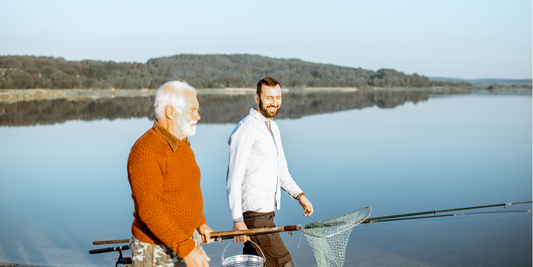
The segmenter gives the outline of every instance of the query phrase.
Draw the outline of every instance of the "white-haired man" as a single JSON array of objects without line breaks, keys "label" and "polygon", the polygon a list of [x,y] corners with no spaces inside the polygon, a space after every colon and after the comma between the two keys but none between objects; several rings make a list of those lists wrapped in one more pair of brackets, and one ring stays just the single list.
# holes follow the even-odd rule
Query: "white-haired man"
[{"label": "white-haired man", "polygon": [[[297,200],[304,210],[303,216],[310,216],[313,212],[312,204],[294,181],[289,173],[281,141],[280,131],[276,123],[272,120],[277,114],[282,104],[282,90],[278,81],[271,77],[267,77],[260,80],[257,85],[257,90],[254,96],[257,105],[255,109],[251,109],[249,115],[239,122],[233,131],[229,139],[229,160],[227,178],[227,197],[234,224],[233,230],[242,230],[275,226],[274,219],[275,211],[280,208],[280,188]],[[294,266],[292,259],[279,234],[274,234],[252,236],[252,241],[257,242],[266,256],[266,267],[290,267]],[[252,246],[250,242],[245,242],[243,253],[260,255],[258,249]],[[236,242],[243,242],[251,239],[246,236],[235,237]]]},{"label": "white-haired man", "polygon": [[201,243],[210,243],[214,241],[210,236],[211,228],[207,226],[203,212],[203,202],[200,184],[200,171],[187,137],[195,134],[196,124],[200,119],[198,102],[195,89],[186,83],[174,81],[162,85],[156,95],[154,104],[156,117],[153,127],[140,137],[132,147],[128,160],[127,169],[135,208],[130,245],[134,266],[196,266],[207,267],[210,260],[201,247]]}]

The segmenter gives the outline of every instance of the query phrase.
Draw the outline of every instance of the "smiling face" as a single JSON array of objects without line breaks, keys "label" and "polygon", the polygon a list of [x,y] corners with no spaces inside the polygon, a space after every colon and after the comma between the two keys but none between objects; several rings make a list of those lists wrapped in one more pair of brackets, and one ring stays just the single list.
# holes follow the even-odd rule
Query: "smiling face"
[{"label": "smiling face", "polygon": [[261,87],[261,95],[256,94],[254,97],[257,104],[257,109],[264,117],[268,118],[272,118],[277,115],[282,103],[282,92],[281,88],[279,84],[273,87],[262,84]]}]

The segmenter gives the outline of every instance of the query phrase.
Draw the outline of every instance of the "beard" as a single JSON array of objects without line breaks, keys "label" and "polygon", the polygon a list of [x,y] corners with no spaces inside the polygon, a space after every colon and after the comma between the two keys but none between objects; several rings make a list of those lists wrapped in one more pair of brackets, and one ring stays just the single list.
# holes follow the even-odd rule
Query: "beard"
[{"label": "beard", "polygon": [[196,131],[196,124],[198,121],[194,119],[188,122],[183,118],[180,118],[178,122],[178,125],[182,131],[183,134],[188,137],[193,136],[195,135]]},{"label": "beard", "polygon": [[[260,97],[259,99],[259,108],[260,108],[259,112],[266,118],[274,118],[278,113],[281,106],[282,105],[274,106],[272,105],[264,106],[262,101]],[[277,108],[273,111],[268,111],[268,108],[272,108],[270,107]]]}]

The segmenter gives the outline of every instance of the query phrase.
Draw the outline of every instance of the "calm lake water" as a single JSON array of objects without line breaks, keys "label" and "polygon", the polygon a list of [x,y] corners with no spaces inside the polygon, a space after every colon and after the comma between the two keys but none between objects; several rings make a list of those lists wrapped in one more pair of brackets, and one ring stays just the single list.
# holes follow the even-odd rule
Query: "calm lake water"
[{"label": "calm lake water", "polygon": [[[282,208],[276,215],[276,225],[306,224],[369,206],[373,209],[372,217],[442,209],[532,200],[532,92],[496,94],[435,95],[413,91],[372,94],[336,93],[287,95],[278,121],[291,174],[313,203],[316,212],[309,218],[303,217],[298,203],[283,194]],[[93,246],[92,241],[130,238],[133,207],[126,171],[126,163],[130,148],[137,139],[152,126],[152,97],[105,101],[99,100],[4,103],[0,108],[0,228],[0,261],[55,266],[114,266],[118,253],[91,255],[88,250],[108,246]],[[361,225],[353,229],[348,246],[345,266],[532,266],[532,216],[525,212],[437,218]],[[251,95],[211,97],[200,95],[202,121],[197,127],[197,134],[190,140],[202,173],[202,188],[207,222],[216,231],[232,230],[232,223],[225,195],[225,178],[227,166],[227,140],[237,121],[245,116],[254,103]],[[298,266],[316,266],[311,249],[299,231],[291,235],[281,233]],[[221,266],[220,257],[229,240],[203,246],[212,260],[210,266]],[[531,210],[531,204],[479,210]],[[230,243],[225,256],[241,254],[241,244]]]}]

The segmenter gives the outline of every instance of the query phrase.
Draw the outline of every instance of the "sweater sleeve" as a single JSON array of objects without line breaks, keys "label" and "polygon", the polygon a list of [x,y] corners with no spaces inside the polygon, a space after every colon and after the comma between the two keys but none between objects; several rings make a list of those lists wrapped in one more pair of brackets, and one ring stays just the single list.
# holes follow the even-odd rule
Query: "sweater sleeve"
[{"label": "sweater sleeve", "polygon": [[133,147],[128,160],[128,176],[132,191],[132,196],[135,203],[135,209],[140,219],[157,238],[163,242],[166,246],[171,248],[182,258],[186,256],[194,249],[195,245],[194,241],[178,227],[172,221],[166,212],[166,209],[163,204],[162,194],[163,190],[163,173],[164,167],[159,159],[164,156],[164,153],[156,152],[152,145],[140,142]]}]

